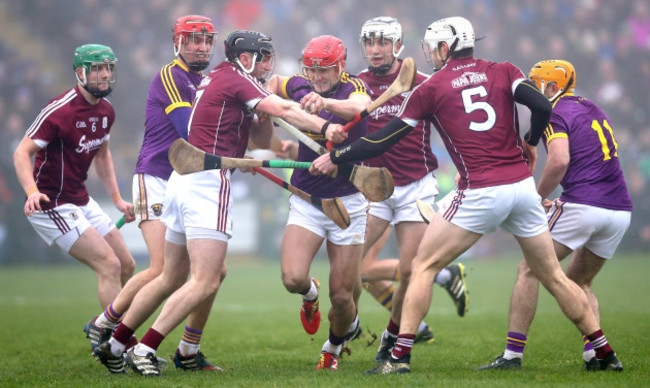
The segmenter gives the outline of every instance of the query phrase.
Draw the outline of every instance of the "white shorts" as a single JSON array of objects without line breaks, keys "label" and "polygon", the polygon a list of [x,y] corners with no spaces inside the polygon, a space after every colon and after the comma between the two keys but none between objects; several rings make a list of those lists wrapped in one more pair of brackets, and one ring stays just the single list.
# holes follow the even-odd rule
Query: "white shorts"
[{"label": "white shorts", "polygon": [[548,229],[545,212],[541,202],[541,198],[537,192],[533,178],[530,177],[519,182],[509,184],[476,189],[460,190],[453,190],[453,199],[446,209],[441,211],[444,218],[448,221],[466,230],[482,234],[486,234],[494,231],[500,226],[504,231],[519,237],[534,237]]},{"label": "white shorts", "polygon": [[306,201],[294,195],[290,196],[290,210],[287,225],[297,225],[306,229],[323,238],[325,238],[334,244],[342,246],[353,245],[360,245],[365,243],[365,236],[367,219],[368,201],[362,193],[356,193],[348,196],[339,197],[342,203],[347,210],[351,221],[350,226],[344,230],[340,228],[322,212]]},{"label": "white shorts", "polygon": [[27,218],[41,238],[50,246],[55,242],[60,247],[67,253],[83,233],[91,226],[93,227],[103,236],[109,233],[115,226],[111,219],[90,196],[88,203],[83,206],[79,206],[71,204],[64,204],[49,210],[43,211],[38,211],[33,215]]},{"label": "white shorts", "polygon": [[230,188],[230,170],[210,170],[184,175],[173,172],[168,182],[163,209],[162,221],[168,229],[177,234],[187,235],[187,239],[214,239],[226,241],[232,236],[232,198]]},{"label": "white shorts", "polygon": [[583,204],[555,201],[547,214],[549,228],[553,239],[575,251],[584,247],[598,256],[607,259],[612,258],[630,224],[631,212],[629,211],[607,209]]},{"label": "white shorts", "polygon": [[403,186],[396,186],[392,195],[386,200],[379,202],[371,202],[370,207],[369,214],[384,220],[389,221],[393,224],[397,224],[406,221],[423,222],[416,205],[416,199],[420,199],[428,203],[433,203],[436,195],[438,194],[438,184],[434,174],[428,174],[419,180]]},{"label": "white shorts", "polygon": [[133,201],[136,219],[137,224],[143,221],[152,220],[158,220],[162,217],[165,195],[167,184],[167,180],[147,174],[141,173],[137,173],[133,175],[132,188]]}]

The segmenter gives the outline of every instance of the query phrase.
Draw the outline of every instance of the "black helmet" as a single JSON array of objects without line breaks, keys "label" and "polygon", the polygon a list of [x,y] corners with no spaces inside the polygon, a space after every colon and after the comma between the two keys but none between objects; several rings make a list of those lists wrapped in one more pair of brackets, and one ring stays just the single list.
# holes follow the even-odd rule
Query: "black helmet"
[{"label": "black helmet", "polygon": [[247,52],[253,55],[256,62],[260,62],[263,58],[265,56],[274,54],[274,50],[271,42],[271,38],[259,32],[242,30],[238,31],[235,31],[228,35],[228,36],[224,42],[225,46],[225,54],[228,60],[232,62],[236,61],[242,53]]}]

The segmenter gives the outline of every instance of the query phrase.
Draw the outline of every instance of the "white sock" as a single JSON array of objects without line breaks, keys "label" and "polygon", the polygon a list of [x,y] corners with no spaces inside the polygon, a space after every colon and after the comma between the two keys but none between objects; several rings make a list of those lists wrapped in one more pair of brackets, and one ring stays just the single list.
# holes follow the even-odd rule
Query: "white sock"
[{"label": "white sock", "polygon": [[197,354],[200,348],[200,344],[194,344],[181,340],[179,343],[178,349],[181,355],[185,357],[192,355]]},{"label": "white sock", "polygon": [[342,345],[332,345],[328,339],[323,346],[321,350],[332,354],[333,354],[337,356],[341,353]]},{"label": "white sock", "polygon": [[110,349],[112,354],[117,357],[124,353],[126,345],[116,340],[116,339],[112,337],[109,339]]},{"label": "white sock", "polygon": [[507,349],[504,351],[503,358],[510,360],[516,358],[523,358],[523,353],[515,352]]},{"label": "white sock", "polygon": [[442,286],[446,285],[450,280],[451,282],[451,272],[448,268],[443,268],[436,276],[434,280],[435,283],[441,286]]},{"label": "white sock", "polygon": [[318,298],[319,294],[318,293],[318,289],[314,281],[310,279],[310,287],[309,291],[305,294],[303,294],[303,299],[309,301],[314,301]]},{"label": "white sock", "polygon": [[103,313],[99,315],[95,321],[95,325],[101,328],[108,328],[112,330],[114,330],[119,324],[120,323],[115,323],[108,320],[105,315],[104,313]]},{"label": "white sock", "polygon": [[356,315],[354,320],[348,329],[347,333],[351,333],[355,331],[357,328],[359,324],[359,320],[358,315]]},{"label": "white sock", "polygon": [[134,354],[138,356],[143,357],[149,354],[150,353],[156,354],[156,350],[148,346],[141,343],[137,343],[139,344],[134,347]]},{"label": "white sock", "polygon": [[589,361],[596,356],[595,350],[591,349],[591,350],[584,352],[583,351],[583,355],[584,361],[588,362]]},{"label": "white sock", "polygon": [[418,333],[424,330],[428,325],[423,321],[421,321],[417,330],[417,334]]}]

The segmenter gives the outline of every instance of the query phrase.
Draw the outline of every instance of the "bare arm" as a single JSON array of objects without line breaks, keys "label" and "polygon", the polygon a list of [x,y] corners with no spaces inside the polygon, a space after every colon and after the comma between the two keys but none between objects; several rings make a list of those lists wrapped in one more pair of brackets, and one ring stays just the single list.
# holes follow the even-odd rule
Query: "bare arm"
[{"label": "bare arm", "polygon": [[125,216],[125,220],[127,223],[135,220],[135,216],[133,214],[133,205],[123,200],[120,194],[115,175],[112,157],[109,147],[109,141],[105,141],[94,158],[95,169],[100,179],[111,197],[116,208],[122,212]]},{"label": "bare arm", "polygon": [[560,183],[566,173],[568,166],[570,162],[569,143],[567,138],[559,137],[551,140],[548,145],[548,157],[539,182],[537,186],[537,190],[542,199],[546,199],[555,189]]},{"label": "bare arm", "polygon": [[24,208],[24,211],[27,216],[33,215],[36,210],[42,210],[40,201],[51,202],[47,195],[39,192],[33,177],[33,166],[31,160],[32,156],[41,149],[30,137],[24,136],[14,152],[13,159],[16,175],[27,196]]},{"label": "bare arm", "polygon": [[274,94],[266,97],[259,102],[256,108],[257,111],[260,111],[273,116],[279,117],[300,128],[308,130],[315,133],[320,133],[322,127],[326,121],[318,116],[312,115],[307,113],[301,109],[299,104],[293,101],[283,99]]}]

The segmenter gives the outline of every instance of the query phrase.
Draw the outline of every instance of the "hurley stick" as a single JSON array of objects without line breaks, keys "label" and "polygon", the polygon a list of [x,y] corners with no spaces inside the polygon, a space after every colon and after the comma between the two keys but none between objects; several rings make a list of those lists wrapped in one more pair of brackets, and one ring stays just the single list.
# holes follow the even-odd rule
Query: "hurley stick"
[{"label": "hurley stick", "polygon": [[262,168],[255,168],[255,171],[259,173],[268,179],[311,204],[326,215],[330,219],[341,229],[346,229],[350,224],[350,218],[346,209],[338,197],[330,199],[323,199],[315,197],[286,182]]},{"label": "hurley stick", "polygon": [[[388,169],[383,167],[379,168],[375,167],[368,167],[347,163],[338,166],[338,171],[344,174],[348,177],[350,182],[371,201],[376,202],[382,201],[390,197],[394,190],[394,181],[392,176]],[[281,119],[276,117],[272,117],[272,121],[282,127],[315,152],[320,155],[328,152],[325,148],[312,139],[297,128]]]},{"label": "hurley stick", "polygon": [[[379,97],[369,104],[367,108],[344,126],[343,130],[347,132],[355,125],[368,116],[372,112],[392,98],[400,94],[410,91],[413,87],[416,79],[417,70],[413,58],[409,57],[402,62],[402,66],[397,77],[393,82]],[[326,145],[330,151],[333,147],[333,143],[329,140]]]},{"label": "hurley stick", "polygon": [[294,168],[307,169],[311,166],[310,162],[283,161],[277,160],[264,160],[222,157],[205,152],[193,146],[183,139],[179,138],[171,145],[168,155],[171,164],[176,171],[181,175],[212,169],[249,168],[260,167],[283,168]]}]

